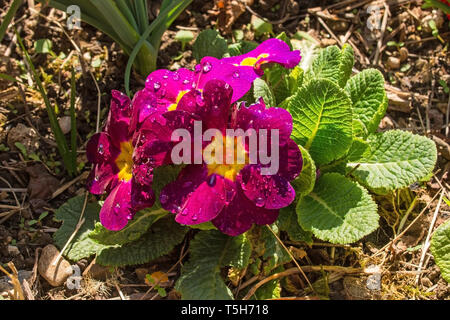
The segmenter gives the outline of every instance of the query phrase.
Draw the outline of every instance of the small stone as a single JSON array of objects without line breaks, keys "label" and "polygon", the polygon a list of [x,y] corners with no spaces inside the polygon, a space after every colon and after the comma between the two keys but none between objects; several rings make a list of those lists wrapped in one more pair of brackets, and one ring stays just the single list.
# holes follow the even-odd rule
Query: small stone
[{"label": "small stone", "polygon": [[43,248],[38,264],[38,270],[40,275],[51,285],[55,287],[61,286],[65,282],[67,278],[73,274],[72,268],[69,262],[62,257],[58,261],[54,266],[53,264],[59,254],[58,249],[53,245],[48,245]]},{"label": "small stone", "polygon": [[409,53],[407,48],[405,47],[403,47],[399,49],[399,56],[400,62],[404,62],[408,57]]},{"label": "small stone", "polygon": [[83,275],[85,277],[89,277],[93,279],[105,281],[106,279],[110,274],[109,268],[100,265],[96,263],[84,270]]},{"label": "small stone", "polygon": [[398,69],[400,66],[400,59],[396,57],[389,57],[387,60],[387,66],[391,69]]},{"label": "small stone", "polygon": [[17,246],[9,245],[8,245],[7,249],[10,256],[16,256],[20,255],[20,252]]},{"label": "small stone", "polygon": [[62,130],[63,134],[65,134],[69,133],[71,130],[71,117],[69,116],[62,116],[58,121],[59,124],[61,128],[61,132]]},{"label": "small stone", "polygon": [[136,270],[135,268],[135,272],[137,276],[137,277],[141,282],[145,282],[146,276],[149,272],[150,271],[146,268],[137,268]]}]

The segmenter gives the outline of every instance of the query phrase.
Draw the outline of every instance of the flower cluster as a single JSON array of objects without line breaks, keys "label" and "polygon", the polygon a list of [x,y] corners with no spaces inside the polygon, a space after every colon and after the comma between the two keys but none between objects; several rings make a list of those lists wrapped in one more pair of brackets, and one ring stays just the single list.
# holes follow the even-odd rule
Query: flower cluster
[{"label": "flower cluster", "polygon": [[[181,171],[176,181],[167,184],[160,193],[159,200],[163,208],[175,214],[175,220],[181,224],[192,225],[210,221],[222,232],[231,235],[237,235],[246,231],[254,224],[272,224],[278,216],[278,210],[290,204],[294,199],[295,193],[289,182],[300,173],[302,166],[302,157],[298,147],[290,138],[292,127],[292,117],[286,110],[272,106],[267,107],[262,99],[248,107],[243,103],[237,103],[250,89],[253,81],[262,75],[264,67],[276,63],[288,68],[294,68],[300,61],[300,51],[291,51],[283,41],[276,39],[269,39],[252,51],[244,55],[219,59],[208,57],[203,58],[193,71],[182,68],[176,71],[158,70],[148,76],[144,89],[136,93],[132,101],[119,92],[113,90],[110,112],[103,131],[94,135],[87,144],[88,159],[94,166],[88,181],[89,190],[95,194],[108,194],[100,213],[100,221],[108,230],[121,230],[137,211],[153,205],[155,198],[152,187],[154,169],[160,166],[178,164],[174,159],[174,153],[178,153],[186,165]],[[269,165],[262,156],[263,143],[254,137],[261,138],[270,146],[276,145],[277,169],[275,174],[263,174]],[[212,129],[216,134],[207,141],[196,141],[196,134],[205,135]],[[179,149],[181,137],[183,145],[193,146],[193,152],[185,148]],[[251,141],[257,141],[257,151],[252,153]],[[232,151],[224,154],[218,152],[223,146]],[[239,130],[247,135],[230,135]],[[272,131],[277,134],[267,135],[267,131]],[[176,133],[187,133],[188,137]]]}]

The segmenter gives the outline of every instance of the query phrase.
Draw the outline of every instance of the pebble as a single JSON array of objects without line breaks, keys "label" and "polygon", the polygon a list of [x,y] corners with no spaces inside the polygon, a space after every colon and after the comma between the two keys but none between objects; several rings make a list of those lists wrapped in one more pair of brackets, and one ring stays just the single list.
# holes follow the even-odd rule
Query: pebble
[{"label": "pebble", "polygon": [[63,134],[65,134],[69,133],[71,130],[71,117],[69,116],[62,116],[58,121],[59,124],[61,128],[61,132],[62,130]]},{"label": "pebble", "polygon": [[48,245],[43,248],[38,264],[38,269],[39,273],[48,283],[54,287],[61,286],[65,282],[67,278],[73,274],[72,268],[69,262],[62,257],[61,257],[56,265],[53,265],[53,263],[59,254],[58,249],[53,245]]},{"label": "pebble", "polygon": [[149,272],[150,271],[146,268],[137,268],[136,270],[135,268],[135,272],[137,276],[137,277],[141,282],[145,282],[146,276]]},{"label": "pebble", "polygon": [[389,57],[387,61],[387,66],[391,69],[398,69],[400,66],[400,59],[396,57]]},{"label": "pebble", "polygon": [[7,249],[10,256],[16,256],[20,255],[20,252],[17,246],[9,245],[8,245]]}]

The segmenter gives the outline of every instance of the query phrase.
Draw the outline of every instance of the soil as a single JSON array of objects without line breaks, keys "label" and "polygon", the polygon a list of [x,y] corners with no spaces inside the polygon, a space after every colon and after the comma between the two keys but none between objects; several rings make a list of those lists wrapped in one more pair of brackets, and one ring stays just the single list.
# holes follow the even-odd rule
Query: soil
[{"label": "soil", "polygon": [[[178,30],[187,28],[197,34],[204,29],[218,27],[226,38],[232,38],[231,30],[244,30],[245,39],[259,41],[250,26],[251,17],[257,15],[273,22],[274,34],[285,31],[291,38],[298,31],[307,32],[323,46],[338,44],[345,38],[355,50],[355,69],[377,68],[384,74],[390,101],[387,114],[380,126],[380,130],[397,128],[428,136],[437,142],[439,154],[433,178],[427,184],[414,186],[377,199],[380,205],[381,225],[377,231],[351,246],[332,246],[318,242],[311,247],[296,243],[291,245],[307,253],[298,263],[321,265],[353,267],[376,265],[381,268],[381,290],[368,290],[366,284],[368,275],[347,275],[335,272],[330,274],[327,283],[327,296],[332,299],[450,299],[450,286],[442,278],[431,254],[427,252],[420,279],[416,280],[422,245],[428,232],[441,187],[449,191],[450,143],[448,116],[450,101],[442,81],[450,85],[449,20],[440,12],[420,8],[424,1],[343,1],[246,0],[248,8],[233,1],[209,1],[195,0],[163,36],[158,62],[158,68],[176,69],[180,67],[193,68],[196,62],[192,56],[192,41],[181,53],[181,44],[173,39]],[[26,3],[21,6],[0,45],[0,73],[20,78],[32,84],[12,26],[19,32],[36,68],[41,70],[50,102],[58,107],[60,118],[69,114],[71,67],[76,69],[78,151],[79,177],[70,178],[65,172],[52,135],[44,102],[35,87],[0,80],[0,263],[4,266],[11,261],[17,270],[35,270],[37,256],[42,248],[53,243],[52,235],[60,224],[52,219],[54,210],[75,195],[84,194],[86,173],[90,170],[85,153],[86,142],[96,130],[98,85],[101,96],[101,123],[108,112],[111,89],[124,91],[123,77],[128,56],[106,35],[83,22],[81,30],[66,30],[67,36],[60,27],[66,25],[62,12],[36,4],[33,12]],[[182,249],[180,245],[170,255],[144,265],[116,269],[105,282],[86,278],[82,291],[75,291],[62,287],[53,288],[38,275],[30,287],[34,299],[116,299],[119,295],[118,288],[130,298],[140,298],[149,287],[138,276],[136,270],[143,267],[149,272],[166,271],[177,261]],[[308,294],[303,279],[296,274],[286,278],[281,297],[303,297]],[[367,23],[370,5],[379,7],[381,21],[388,7],[386,28],[370,30]],[[399,222],[415,196],[419,199],[403,227],[411,226],[394,244],[384,248],[399,232]],[[34,45],[38,39],[50,39],[55,56],[65,53],[63,59],[35,52]],[[166,285],[169,299],[178,299],[179,295],[171,288],[180,272],[177,266]],[[434,229],[449,218],[450,208],[442,202]],[[141,89],[145,79],[134,72],[130,86],[134,92]],[[13,1],[1,0],[0,16],[4,16]],[[434,36],[427,23],[430,18],[436,21],[439,37]],[[308,272],[307,276],[312,283],[322,278],[322,272]],[[84,59],[80,66],[72,41],[81,49]],[[91,260],[78,261],[81,271],[87,268]],[[74,178],[75,182],[54,196],[55,192]],[[159,12],[158,5],[153,5],[150,20]],[[417,221],[409,226],[429,202],[428,207]],[[17,147],[17,141],[25,147],[26,155]],[[18,247],[19,253],[11,251],[11,246]],[[380,33],[384,39],[378,47]],[[94,81],[87,70],[93,72]],[[296,265],[286,264],[285,269]]]}]

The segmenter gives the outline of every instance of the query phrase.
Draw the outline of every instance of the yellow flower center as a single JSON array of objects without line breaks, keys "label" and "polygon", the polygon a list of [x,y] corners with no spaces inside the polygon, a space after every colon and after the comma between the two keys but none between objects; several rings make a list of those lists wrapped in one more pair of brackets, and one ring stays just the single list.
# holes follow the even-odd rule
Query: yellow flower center
[{"label": "yellow flower center", "polygon": [[168,111],[172,111],[176,110],[177,107],[179,102],[184,95],[188,92],[190,91],[188,90],[183,90],[179,92],[176,99],[176,103],[171,104],[168,108]]},{"label": "yellow flower center", "polygon": [[116,160],[115,161],[116,164],[119,169],[118,178],[121,181],[125,181],[125,182],[129,181],[132,177],[132,172],[133,162],[132,158],[133,150],[133,146],[130,140],[125,142],[121,142],[120,145],[120,153]]},{"label": "yellow flower center", "polygon": [[260,60],[268,57],[270,55],[266,53],[262,53],[257,57],[256,58],[252,57],[248,57],[242,60],[240,64],[237,66],[250,66],[254,67],[256,63]]},{"label": "yellow flower center", "polygon": [[[206,163],[207,161],[208,175],[217,174],[231,181],[235,181],[237,175],[249,162],[249,158],[247,153],[241,136],[236,137],[234,136],[225,136],[223,139],[223,145],[220,147],[220,139],[216,140],[215,139],[204,149],[203,156]],[[218,161],[220,156],[220,155],[215,151],[222,147],[222,161]],[[232,151],[227,154],[228,150]]]}]

